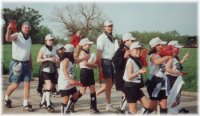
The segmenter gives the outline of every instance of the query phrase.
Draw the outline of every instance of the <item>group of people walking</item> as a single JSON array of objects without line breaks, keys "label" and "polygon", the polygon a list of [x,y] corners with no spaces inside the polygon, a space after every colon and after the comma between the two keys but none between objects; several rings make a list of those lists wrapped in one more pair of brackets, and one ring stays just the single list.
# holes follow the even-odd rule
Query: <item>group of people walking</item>
[{"label": "group of people walking", "polygon": [[[179,108],[180,100],[181,85],[177,87],[178,81],[183,83],[182,77],[183,75],[182,71],[183,67],[182,64],[186,61],[190,54],[186,53],[182,59],[178,57],[179,49],[183,47],[178,44],[178,41],[174,40],[167,44],[174,49],[170,49],[171,54],[161,54],[163,47],[168,43],[162,40],[158,37],[153,38],[149,43],[150,47],[148,63],[148,78],[145,83],[142,75],[147,73],[147,65],[145,65],[141,58],[141,54],[145,48],[139,41],[139,39],[134,37],[129,33],[123,34],[120,46],[117,47],[112,34],[113,29],[113,25],[112,21],[108,20],[104,22],[104,31],[97,39],[97,53],[90,53],[90,47],[95,43],[86,38],[80,40],[75,36],[73,36],[72,44],[63,45],[63,44],[54,45],[54,38],[51,34],[45,35],[45,44],[38,53],[37,62],[41,64],[40,71],[40,76],[38,89],[41,93],[41,101],[39,105],[40,108],[45,108],[50,112],[56,112],[52,105],[51,96],[52,90],[57,86],[62,98],[61,107],[61,113],[64,114],[69,113],[74,111],[75,103],[85,94],[87,87],[89,87],[90,93],[90,113],[100,113],[97,107],[97,94],[95,89],[94,68],[98,68],[100,82],[105,85],[105,89],[106,111],[117,111],[121,113],[125,113],[125,108],[128,104],[129,113],[136,114],[138,110],[136,106],[137,101],[140,101],[142,108],[142,114],[149,114],[157,110],[156,108],[159,104],[160,109],[160,113],[177,113],[181,111],[187,112],[187,110]],[[28,22],[23,22],[21,32],[11,34],[10,24],[7,29],[6,38],[7,41],[12,41],[12,59],[9,68],[9,81],[12,82],[9,86],[5,94],[4,102],[7,108],[12,108],[12,102],[9,98],[13,91],[19,86],[20,82],[24,82],[23,106],[23,110],[33,111],[32,107],[28,102],[30,87],[32,63],[31,54],[31,39],[29,33],[31,28]],[[119,109],[115,109],[112,105],[111,90],[114,83],[116,87],[116,90],[122,92],[122,97]],[[80,82],[75,80],[74,67],[78,63],[80,67]],[[174,90],[180,91],[177,96],[170,96]],[[148,95],[147,97],[141,89],[146,87]],[[76,86],[81,86],[79,91]],[[80,35],[80,31],[75,34]]]}]

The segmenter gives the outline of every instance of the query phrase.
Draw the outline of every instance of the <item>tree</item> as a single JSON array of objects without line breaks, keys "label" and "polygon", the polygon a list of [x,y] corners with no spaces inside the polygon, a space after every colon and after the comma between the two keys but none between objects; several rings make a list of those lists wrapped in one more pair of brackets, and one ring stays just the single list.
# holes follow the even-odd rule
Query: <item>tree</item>
[{"label": "tree", "polygon": [[16,20],[17,30],[19,31],[21,30],[21,26],[24,21],[26,21],[30,22],[31,26],[31,35],[33,43],[35,43],[35,41],[37,38],[36,34],[39,30],[39,25],[42,20],[43,20],[42,15],[39,14],[39,11],[36,10],[29,7],[28,8],[24,6],[21,8],[17,8],[13,10],[12,10],[8,8],[4,8],[3,11],[3,17],[5,21],[6,25],[5,23],[4,30],[4,35],[3,35],[5,38],[6,29],[8,25],[8,23],[12,20]]},{"label": "tree", "polygon": [[38,38],[36,39],[35,40],[35,41],[33,42],[38,43],[44,44],[45,43],[45,39],[44,41],[46,35],[52,33],[52,32],[48,27],[41,25],[43,26],[39,26],[38,30],[38,34],[37,32],[35,36]]},{"label": "tree", "polygon": [[52,21],[58,22],[62,24],[63,24],[64,28],[65,29],[74,34],[79,30],[83,31],[82,32],[82,36],[85,37],[91,37],[91,39],[95,40],[97,36],[97,35],[94,34],[94,32],[101,32],[103,27],[103,22],[105,18],[105,17],[101,12],[99,8],[97,7],[95,3],[91,4],[83,4],[79,3],[81,4],[69,4],[67,5],[63,8],[55,8],[53,12],[54,16],[53,15]]}]

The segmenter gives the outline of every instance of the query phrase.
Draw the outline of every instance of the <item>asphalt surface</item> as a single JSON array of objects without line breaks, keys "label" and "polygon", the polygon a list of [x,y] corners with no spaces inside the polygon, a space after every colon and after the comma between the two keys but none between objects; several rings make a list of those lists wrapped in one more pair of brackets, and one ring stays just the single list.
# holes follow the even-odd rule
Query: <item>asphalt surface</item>
[{"label": "asphalt surface", "polygon": [[[23,87],[23,83],[21,83],[20,87],[11,95],[10,99],[11,99],[13,103],[12,104],[13,108],[7,108],[5,107],[3,102],[2,103],[2,114],[14,114],[12,115],[18,114],[22,115],[23,114],[31,114],[35,115],[36,114],[45,115],[49,114],[60,115],[60,110],[62,99],[60,96],[61,95],[58,95],[54,97],[52,95],[52,101],[54,105],[54,107],[56,111],[55,113],[50,113],[45,109],[39,108],[39,105],[41,98],[37,92],[36,90],[38,82],[37,80],[33,80],[32,82],[31,80],[31,87],[29,103],[33,106],[34,110],[34,112],[30,112],[22,111],[22,103]],[[189,110],[190,112],[190,114],[198,114],[198,100],[197,93],[195,92],[183,92],[181,100],[181,107],[183,107]],[[75,115],[90,114],[89,107],[90,109],[90,96],[89,91],[87,88],[86,94],[79,99],[75,106],[75,113],[71,113],[72,115],[74,114]],[[102,114],[111,114],[113,115],[118,113],[114,112],[106,112],[105,109],[106,105],[105,100],[105,93],[103,93],[97,97],[97,102],[98,106],[97,106],[101,113]],[[111,94],[112,99],[112,103],[115,109],[119,108],[119,106],[121,98],[121,93],[115,90],[115,88],[113,85],[112,92],[112,96]],[[5,92],[7,88],[10,83],[8,81],[7,76],[3,76],[2,79],[3,86],[2,87],[2,101],[3,101],[3,97]],[[138,114],[140,114],[141,105],[138,101],[137,109],[138,107]],[[98,88],[98,84],[96,84],[96,91]],[[126,107],[127,112],[128,111],[128,107]],[[146,91],[145,94],[147,94]]]}]

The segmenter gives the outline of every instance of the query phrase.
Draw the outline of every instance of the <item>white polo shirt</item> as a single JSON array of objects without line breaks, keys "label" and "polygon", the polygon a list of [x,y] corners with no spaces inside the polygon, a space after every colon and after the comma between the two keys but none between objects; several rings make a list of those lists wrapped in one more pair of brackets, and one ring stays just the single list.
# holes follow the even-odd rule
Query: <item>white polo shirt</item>
[{"label": "white polo shirt", "polygon": [[30,37],[26,40],[23,35],[22,32],[16,33],[17,35],[17,39],[13,41],[12,42],[12,58],[16,60],[22,61],[26,61],[30,60],[31,48],[32,41]]},{"label": "white polo shirt", "polygon": [[111,60],[115,53],[115,45],[114,40],[112,43],[107,36],[106,37],[105,33],[102,33],[97,39],[97,49],[102,51],[102,58],[105,59]]}]

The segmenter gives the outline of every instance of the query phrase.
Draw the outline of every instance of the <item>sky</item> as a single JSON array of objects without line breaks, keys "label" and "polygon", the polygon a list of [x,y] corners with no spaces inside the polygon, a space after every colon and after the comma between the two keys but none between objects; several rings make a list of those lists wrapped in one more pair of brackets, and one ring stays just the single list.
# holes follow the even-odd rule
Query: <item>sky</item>
[{"label": "sky", "polygon": [[[102,13],[106,15],[109,19],[113,21],[114,25],[114,34],[122,34],[127,33],[133,31],[137,31],[141,32],[145,31],[149,32],[153,31],[168,32],[166,31],[176,30],[182,35],[197,35],[198,25],[198,7],[197,2],[141,2],[96,2],[96,5],[101,9]],[[68,2],[28,2],[26,3],[22,2],[18,3],[14,2],[2,2],[3,8],[7,8],[14,9],[17,7],[27,6],[39,11],[41,15],[43,15],[44,20],[41,23],[41,25],[45,25],[49,27],[53,31],[54,35],[63,36],[66,31],[62,29],[62,25],[58,23],[50,21],[54,7],[63,8],[67,4],[71,4]]]}]

